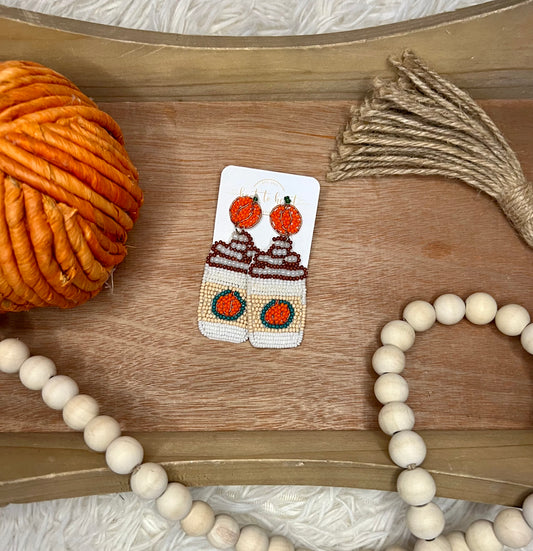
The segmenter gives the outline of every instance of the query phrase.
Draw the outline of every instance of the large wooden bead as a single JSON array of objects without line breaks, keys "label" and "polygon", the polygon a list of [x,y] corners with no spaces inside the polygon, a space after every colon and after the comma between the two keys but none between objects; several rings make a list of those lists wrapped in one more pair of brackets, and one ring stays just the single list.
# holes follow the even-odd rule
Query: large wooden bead
[{"label": "large wooden bead", "polygon": [[184,519],[190,513],[192,506],[192,497],[188,488],[180,483],[172,482],[167,487],[163,494],[156,500],[156,508],[161,515],[168,520],[175,521]]},{"label": "large wooden bead", "polygon": [[406,468],[410,466],[418,466],[424,461],[426,454],[426,446],[422,437],[413,431],[408,430],[398,432],[391,437],[388,448],[390,457],[395,464],[401,467]]},{"label": "large wooden bead", "polygon": [[464,301],[458,296],[454,294],[443,294],[434,301],[434,305],[437,320],[442,324],[447,325],[452,325],[457,323],[462,320],[465,314],[466,308]]},{"label": "large wooden bead", "polygon": [[114,472],[118,474],[130,474],[137,466],[141,464],[144,455],[144,451],[141,444],[135,439],[129,436],[120,436],[111,442],[107,448],[105,457],[108,467]]},{"label": "large wooden bead", "polygon": [[97,452],[105,452],[108,447],[111,443],[113,441],[121,435],[121,431],[119,423],[112,417],[105,415],[100,415],[89,421],[84,430],[84,441],[89,448]]},{"label": "large wooden bead", "polygon": [[470,551],[503,551],[503,546],[497,538],[494,532],[493,523],[483,518],[472,523],[467,529],[465,535],[465,539]]},{"label": "large wooden bead", "polygon": [[423,468],[419,467],[411,470],[405,470],[401,472],[397,480],[397,491],[401,498],[408,504],[412,506],[419,506],[424,505],[432,501],[435,496],[436,490],[436,484],[431,474]]},{"label": "large wooden bead", "polygon": [[23,385],[30,390],[41,390],[47,381],[57,373],[55,364],[50,358],[38,355],[36,356],[31,356],[22,363],[19,372],[19,377]]},{"label": "large wooden bead", "polygon": [[0,371],[11,374],[13,373],[17,373],[24,361],[28,359],[30,355],[30,351],[26,344],[18,339],[12,338],[6,338],[0,342]]},{"label": "large wooden bead", "polygon": [[385,404],[392,402],[405,402],[409,395],[409,389],[407,381],[400,375],[396,373],[385,373],[376,380],[374,386],[374,392],[377,399],[380,403]]},{"label": "large wooden bead", "polygon": [[432,540],[428,541],[421,539],[417,540],[414,547],[414,551],[452,551],[451,545],[445,536],[440,536]]},{"label": "large wooden bead", "polygon": [[532,529],[533,527],[533,492],[524,501],[522,507],[522,513],[526,521]]},{"label": "large wooden bead", "polygon": [[390,372],[397,373],[401,373],[405,367],[405,356],[404,352],[394,345],[388,344],[389,345],[384,345],[377,349],[372,358],[372,365],[375,372],[379,375]]},{"label": "large wooden bead", "polygon": [[487,324],[493,321],[497,312],[497,304],[494,298],[489,294],[482,292],[476,292],[468,297],[465,302],[466,309],[465,314],[466,318],[472,323],[478,325],[482,325]]},{"label": "large wooden bead", "polygon": [[215,517],[215,523],[207,535],[207,539],[211,545],[217,549],[229,549],[233,548],[239,539],[240,531],[238,523],[230,516],[225,514],[220,514]]},{"label": "large wooden bead", "polygon": [[186,534],[193,537],[206,536],[215,524],[215,515],[211,507],[205,501],[194,501],[188,514],[182,519],[180,523],[183,530]]},{"label": "large wooden bead", "polygon": [[458,531],[453,531],[445,535],[451,546],[451,551],[470,551],[465,539],[465,533]]},{"label": "large wooden bead", "polygon": [[386,434],[390,436],[399,431],[410,430],[414,427],[415,417],[411,408],[403,402],[389,402],[382,407],[378,416],[378,423],[382,431]]},{"label": "large wooden bead", "polygon": [[443,531],[445,524],[444,516],[439,506],[432,502],[430,502],[425,505],[418,507],[411,506],[408,511],[407,516],[407,527],[414,536],[423,540],[431,540],[438,537]]},{"label": "large wooden bead", "polygon": [[269,542],[269,538],[266,532],[260,527],[256,525],[246,525],[240,531],[240,535],[235,547],[235,551],[268,551]]},{"label": "large wooden bead", "polygon": [[394,320],[387,323],[381,330],[380,338],[383,345],[391,344],[405,352],[413,346],[415,339],[415,331],[406,321],[400,320]]},{"label": "large wooden bead", "polygon": [[155,499],[161,496],[166,489],[168,484],[168,477],[166,471],[160,464],[149,462],[144,463],[134,470],[130,478],[130,486],[133,493],[144,499]]},{"label": "large wooden bead", "polygon": [[519,336],[525,328],[530,322],[530,316],[527,310],[523,307],[517,304],[508,304],[501,307],[498,311],[495,318],[495,323],[498,329],[504,334],[510,336]]},{"label": "large wooden bead", "polygon": [[520,510],[513,508],[507,508],[500,511],[496,517],[493,526],[494,532],[498,540],[503,544],[514,549],[523,547],[529,544],[533,538],[533,531],[524,518]]},{"label": "large wooden bead", "polygon": [[99,407],[95,399],[88,395],[82,394],[78,394],[71,398],[65,405],[62,413],[64,422],[71,428],[78,431],[83,431],[88,423],[98,415],[99,411]]},{"label": "large wooden bead", "polygon": [[288,539],[283,536],[276,535],[271,537],[268,549],[268,551],[295,551],[294,546]]},{"label": "large wooden bead", "polygon": [[77,383],[71,378],[65,375],[55,375],[46,382],[42,389],[42,398],[46,405],[55,410],[61,410],[71,398],[78,394],[79,390]]},{"label": "large wooden bead", "polygon": [[415,300],[407,305],[404,309],[403,314],[404,319],[415,331],[420,332],[430,329],[434,324],[436,320],[436,313],[434,307],[428,302],[421,300]]},{"label": "large wooden bead", "polygon": [[521,334],[520,341],[521,339],[521,344],[525,351],[526,351],[530,354],[533,354],[533,322],[525,327]]}]

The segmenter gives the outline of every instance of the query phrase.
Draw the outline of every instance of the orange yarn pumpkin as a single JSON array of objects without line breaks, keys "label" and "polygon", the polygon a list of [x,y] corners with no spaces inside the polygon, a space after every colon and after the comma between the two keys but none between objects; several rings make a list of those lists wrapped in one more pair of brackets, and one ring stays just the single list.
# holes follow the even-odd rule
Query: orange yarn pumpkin
[{"label": "orange yarn pumpkin", "polygon": [[230,207],[230,219],[235,226],[242,229],[248,229],[256,225],[259,221],[262,214],[262,210],[258,202],[257,196],[253,197],[247,196],[240,196],[233,201]]},{"label": "orange yarn pumpkin", "polygon": [[289,235],[297,233],[300,229],[302,224],[302,217],[299,211],[291,202],[290,198],[287,195],[284,199],[284,204],[277,205],[270,213],[270,218],[271,224],[275,231],[282,235]]},{"label": "orange yarn pumpkin", "polygon": [[10,61],[0,64],[0,311],[16,311],[51,305],[66,308],[81,304],[99,292],[113,270],[125,257],[127,232],[132,228],[143,200],[143,194],[138,185],[138,174],[125,151],[123,137],[118,124],[98,107],[66,78],[48,68],[32,62]]}]

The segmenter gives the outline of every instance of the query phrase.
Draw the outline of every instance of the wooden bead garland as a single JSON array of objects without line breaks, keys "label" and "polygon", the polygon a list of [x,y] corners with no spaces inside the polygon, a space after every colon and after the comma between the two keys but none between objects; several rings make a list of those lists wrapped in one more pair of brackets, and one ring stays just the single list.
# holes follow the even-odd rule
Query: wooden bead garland
[{"label": "wooden bead garland", "polygon": [[[383,403],[378,420],[381,429],[390,436],[389,453],[393,462],[404,468],[397,479],[397,489],[400,496],[410,507],[407,514],[407,525],[416,539],[413,551],[502,551],[505,545],[514,548],[524,547],[533,539],[533,492],[525,499],[522,509],[506,508],[499,513],[494,522],[479,520],[471,524],[465,532],[453,531],[443,535],[445,520],[441,509],[432,501],[436,493],[435,483],[430,473],[421,467],[426,455],[426,447],[422,438],[414,430],[414,414],[406,403],[408,388],[406,380],[400,375],[405,366],[405,352],[413,345],[415,332],[434,325],[433,317],[425,301],[416,301],[404,309],[405,316],[413,322],[414,328],[405,320],[390,321],[381,332],[382,345],[372,356],[372,365],[379,377],[374,390],[378,400]],[[77,384],[69,377],[57,375],[53,362],[41,356],[30,357],[28,346],[16,339],[4,339],[0,344],[0,371],[19,374],[22,383],[29,388],[42,391],[43,400],[53,409],[62,410],[64,420],[75,430],[83,430],[86,443],[93,450],[106,453],[106,462],[115,473],[131,474],[130,483],[133,492],[146,499],[156,499],[156,508],[163,517],[173,521],[179,520],[183,531],[190,536],[205,536],[216,549],[234,549],[238,551],[295,551],[295,546],[284,536],[268,537],[262,528],[251,524],[240,529],[234,518],[224,514],[216,515],[208,504],[202,501],[193,501],[189,489],[176,482],[169,483],[164,467],[154,463],[142,463],[144,452],[140,442],[130,437],[121,435],[119,423],[109,416],[98,415],[98,405],[90,396],[80,395]],[[494,321],[503,334],[521,336],[522,347],[533,355],[533,327],[528,313],[523,307],[513,304],[495,310],[496,301],[487,293],[475,293],[463,301],[458,295],[444,294],[434,302],[435,320],[447,325],[459,322],[465,315],[472,323],[480,325]],[[407,551],[403,546],[391,545],[384,551]],[[296,551],[308,551],[298,547]]]}]

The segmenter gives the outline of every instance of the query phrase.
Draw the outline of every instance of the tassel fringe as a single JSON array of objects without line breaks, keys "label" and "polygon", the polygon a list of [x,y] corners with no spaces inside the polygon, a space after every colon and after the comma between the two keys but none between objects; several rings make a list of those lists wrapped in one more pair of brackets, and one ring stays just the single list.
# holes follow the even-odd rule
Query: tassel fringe
[{"label": "tassel fringe", "polygon": [[502,134],[491,119],[469,95],[430,69],[411,52],[407,50],[400,59],[393,58],[389,60],[397,73],[396,81],[375,80],[373,92],[360,106],[351,108],[351,119],[338,139],[336,151],[332,155],[328,181],[334,181],[362,177],[408,175],[432,175],[458,179],[488,194],[496,200],[510,221],[529,246],[533,246],[533,186],[525,178],[518,160]]}]

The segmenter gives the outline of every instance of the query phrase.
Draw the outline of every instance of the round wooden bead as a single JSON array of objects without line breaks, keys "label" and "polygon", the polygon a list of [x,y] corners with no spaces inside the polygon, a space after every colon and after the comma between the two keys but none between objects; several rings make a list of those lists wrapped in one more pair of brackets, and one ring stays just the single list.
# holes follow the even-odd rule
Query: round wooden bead
[{"label": "round wooden bead", "polygon": [[405,353],[397,347],[391,344],[386,344],[377,349],[372,358],[372,365],[375,372],[379,375],[390,372],[397,373],[401,373],[405,367]]},{"label": "round wooden bead", "polygon": [[211,507],[205,501],[193,501],[190,511],[180,522],[181,527],[186,534],[193,537],[206,536],[207,534],[213,527],[215,522],[215,515]]},{"label": "round wooden bead", "polygon": [[466,308],[464,301],[458,296],[454,294],[443,294],[434,301],[434,305],[437,320],[442,324],[447,325],[452,325],[457,323],[462,320],[465,314]]},{"label": "round wooden bead", "polygon": [[294,546],[288,539],[283,536],[276,535],[271,537],[268,549],[268,551],[295,551]]},{"label": "round wooden bead", "polygon": [[121,431],[119,423],[114,418],[104,415],[96,417],[89,421],[84,430],[84,439],[87,446],[91,449],[97,452],[105,452],[108,447],[111,443],[113,441],[121,435]]},{"label": "round wooden bead", "polygon": [[432,502],[430,502],[425,505],[418,507],[411,506],[407,513],[407,527],[414,536],[423,540],[431,540],[438,537],[443,531],[445,524],[444,516],[439,506]]},{"label": "round wooden bead", "polygon": [[71,398],[78,394],[79,390],[77,383],[70,377],[63,375],[55,375],[46,382],[42,389],[42,398],[46,405],[55,410],[61,410]]},{"label": "round wooden bead", "polygon": [[172,521],[183,520],[191,512],[192,506],[192,497],[188,488],[180,483],[172,482],[167,487],[163,494],[156,500],[156,507],[159,513],[165,518]]},{"label": "round wooden bead", "polygon": [[403,402],[389,402],[382,407],[378,416],[378,423],[382,431],[386,434],[390,436],[397,432],[405,430],[410,430],[414,427],[415,417],[411,408]]},{"label": "round wooden bead", "polygon": [[503,551],[503,546],[495,535],[492,522],[484,519],[480,519],[472,523],[467,529],[465,535],[465,539],[470,551]]},{"label": "round wooden bead", "polygon": [[57,373],[55,364],[50,358],[38,355],[36,356],[31,356],[23,362],[19,370],[19,377],[23,385],[31,390],[41,390],[46,382]]},{"label": "round wooden bead", "polygon": [[430,541],[428,541],[421,539],[417,540],[414,547],[414,551],[452,551],[451,545],[445,536],[440,536]]},{"label": "round wooden bead", "polygon": [[424,505],[432,501],[435,496],[436,490],[436,484],[431,474],[423,468],[418,467],[411,470],[405,470],[401,472],[397,480],[397,491],[401,498],[408,504],[412,506],[419,506]]},{"label": "round wooden bead", "polygon": [[522,306],[515,304],[508,304],[501,307],[496,314],[495,319],[495,323],[498,329],[504,334],[510,336],[516,336],[521,334],[521,333],[530,322],[530,316],[527,310]]},{"label": "round wooden bead", "polygon": [[0,341],[0,371],[10,374],[18,372],[23,362],[29,358],[30,354],[29,348],[21,340],[13,338],[7,338]]},{"label": "round wooden bead", "polygon": [[525,351],[526,351],[530,354],[533,354],[533,322],[525,327],[521,334],[521,344]]},{"label": "round wooden bead", "polygon": [[391,546],[387,546],[389,547],[385,548],[385,551],[407,551],[407,549],[403,547],[397,545],[393,545]]},{"label": "round wooden bead", "polygon": [[472,323],[478,325],[482,325],[487,324],[493,321],[497,312],[497,304],[494,298],[489,294],[482,292],[476,292],[468,297],[465,302],[466,309],[465,314],[467,319]]},{"label": "round wooden bead", "polygon": [[268,551],[269,543],[269,538],[266,532],[260,527],[256,525],[246,525],[240,531],[240,535],[235,547],[235,551]]},{"label": "round wooden bead", "polygon": [[418,466],[424,461],[426,454],[426,446],[421,436],[413,431],[408,430],[398,432],[391,437],[388,448],[390,457],[395,464],[401,467],[406,468],[413,465]]},{"label": "round wooden bead", "polygon": [[129,436],[120,436],[112,441],[107,448],[105,457],[108,467],[114,472],[118,474],[130,474],[134,468],[141,464],[144,455],[144,451],[141,444],[135,439]]},{"label": "round wooden bead", "polygon": [[529,544],[533,538],[533,531],[524,518],[521,511],[515,508],[507,508],[500,511],[496,517],[493,524],[494,532],[497,538],[502,544],[512,548],[520,548]]},{"label": "round wooden bead", "polygon": [[166,471],[160,464],[149,462],[141,464],[138,468],[134,470],[130,478],[130,487],[133,493],[144,499],[155,499],[161,496],[166,489],[168,484],[168,477]]},{"label": "round wooden bead", "polygon": [[215,517],[215,523],[207,535],[207,539],[211,545],[217,549],[229,549],[233,548],[239,539],[240,531],[238,523],[231,517],[225,514],[220,514]]},{"label": "round wooden bead", "polygon": [[400,375],[396,373],[385,373],[376,380],[374,386],[374,392],[377,399],[380,403],[385,404],[391,402],[404,402],[407,400],[409,393],[409,389],[407,381]]},{"label": "round wooden bead", "polygon": [[533,494],[530,494],[524,501],[522,507],[522,513],[526,521],[532,529],[533,527]]},{"label": "round wooden bead", "polygon": [[88,395],[82,394],[78,394],[71,398],[65,405],[62,413],[64,422],[72,429],[80,431],[84,430],[87,424],[99,414],[99,407],[95,399]]},{"label": "round wooden bead", "polygon": [[434,307],[428,302],[421,300],[415,300],[407,305],[404,309],[403,314],[404,319],[414,330],[419,332],[428,330],[434,325],[436,318],[436,313]]},{"label": "round wooden bead", "polygon": [[470,550],[466,542],[464,533],[459,531],[453,531],[445,535],[451,546],[451,551],[470,551]]},{"label": "round wooden bead", "polygon": [[406,321],[398,320],[394,320],[389,322],[382,328],[380,337],[383,345],[390,344],[397,347],[404,352],[411,348],[415,340],[415,331]]}]

